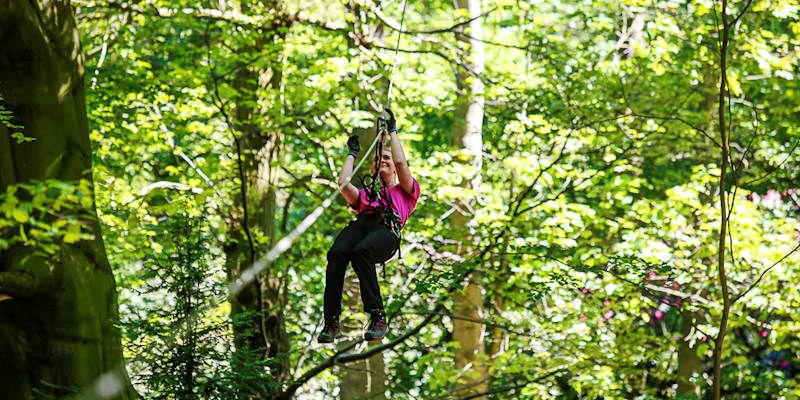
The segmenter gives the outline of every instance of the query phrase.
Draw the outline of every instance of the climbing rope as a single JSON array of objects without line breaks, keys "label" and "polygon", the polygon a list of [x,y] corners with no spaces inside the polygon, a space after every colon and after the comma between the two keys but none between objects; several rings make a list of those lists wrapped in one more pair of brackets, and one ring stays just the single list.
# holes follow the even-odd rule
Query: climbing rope
[{"label": "climbing rope", "polygon": [[[386,132],[385,121],[381,132],[380,119],[378,131],[369,148],[342,183],[311,213],[304,218],[291,232],[279,241],[263,256],[256,261],[239,275],[229,286],[229,294],[234,297],[247,285],[254,281],[258,274],[290,248],[296,239],[306,232],[332,203],[334,199],[346,185],[350,183],[354,172],[358,170],[376,146],[382,139]],[[402,10],[400,28],[394,56],[394,60],[390,76],[386,104],[389,109],[394,75],[405,13],[407,0],[404,0]],[[377,158],[377,166],[380,167],[380,154]],[[382,150],[382,142],[378,148]]]},{"label": "climbing rope", "polygon": [[391,199],[387,193],[383,193],[386,185],[380,178],[380,169],[383,150],[383,137],[388,134],[388,120],[385,114],[390,107],[390,103],[393,85],[393,81],[398,59],[400,41],[403,33],[404,19],[406,12],[407,4],[407,0],[403,0],[400,23],[394,54],[394,58],[390,75],[386,101],[384,110],[381,117],[377,120],[376,138],[381,138],[376,149],[374,157],[374,171],[371,176],[363,177],[361,179],[362,186],[367,194],[368,204],[375,202],[380,202],[382,193],[386,197],[388,202],[387,207],[391,212]]}]

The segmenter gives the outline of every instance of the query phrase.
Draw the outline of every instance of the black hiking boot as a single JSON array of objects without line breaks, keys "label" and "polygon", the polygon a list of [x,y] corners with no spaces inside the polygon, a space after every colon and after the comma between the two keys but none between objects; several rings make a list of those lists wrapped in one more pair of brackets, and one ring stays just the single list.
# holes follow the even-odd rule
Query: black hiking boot
[{"label": "black hiking boot", "polygon": [[364,335],[365,340],[370,341],[382,340],[385,336],[388,328],[386,318],[386,313],[382,310],[376,310],[371,312],[371,319],[369,324],[367,328]]},{"label": "black hiking boot", "polygon": [[325,323],[323,328],[321,332],[318,337],[318,343],[333,343],[335,338],[339,331],[340,327],[339,320],[339,316],[333,317],[325,317]]}]

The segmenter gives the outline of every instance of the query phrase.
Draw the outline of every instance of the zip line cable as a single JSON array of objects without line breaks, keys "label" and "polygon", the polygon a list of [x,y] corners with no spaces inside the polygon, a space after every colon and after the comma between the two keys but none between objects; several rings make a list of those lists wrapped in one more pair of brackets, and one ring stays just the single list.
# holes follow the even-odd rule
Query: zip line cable
[{"label": "zip line cable", "polygon": [[[326,198],[313,212],[308,215],[287,235],[279,241],[265,254],[239,275],[229,286],[229,294],[234,297],[247,285],[253,282],[257,276],[261,272],[291,247],[295,240],[301,236],[307,229],[311,227],[327,208],[332,204],[334,199],[346,185],[350,183],[354,174],[361,166],[383,136],[379,128],[375,138],[368,149],[341,185]],[[404,0],[402,10],[400,26],[393,64],[390,76],[386,104],[387,109],[390,104],[391,94],[401,35],[406,8],[407,0]]]},{"label": "zip line cable", "polygon": [[385,108],[390,108],[390,101],[392,92],[393,84],[393,79],[397,62],[397,56],[398,56],[400,40],[403,32],[403,26],[406,8],[407,0],[404,0],[402,8],[400,24],[400,29],[398,32],[398,36],[395,49],[394,60],[391,70],[386,103]]}]

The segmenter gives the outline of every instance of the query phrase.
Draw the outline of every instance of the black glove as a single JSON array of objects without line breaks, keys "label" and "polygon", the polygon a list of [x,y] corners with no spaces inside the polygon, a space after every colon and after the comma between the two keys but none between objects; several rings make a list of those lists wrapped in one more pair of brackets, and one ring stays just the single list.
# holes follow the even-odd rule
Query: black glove
[{"label": "black glove", "polygon": [[349,149],[349,155],[353,155],[356,159],[360,151],[360,145],[359,140],[357,135],[351,135],[348,140],[347,145]]},{"label": "black glove", "polygon": [[384,109],[389,116],[389,120],[387,122],[387,128],[389,133],[398,131],[397,130],[396,125],[396,120],[394,114],[388,107]]}]

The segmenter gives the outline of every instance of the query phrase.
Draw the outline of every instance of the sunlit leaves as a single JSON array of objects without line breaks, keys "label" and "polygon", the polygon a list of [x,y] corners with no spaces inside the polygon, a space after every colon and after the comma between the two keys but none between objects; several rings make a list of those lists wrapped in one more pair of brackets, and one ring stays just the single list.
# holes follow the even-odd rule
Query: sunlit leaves
[{"label": "sunlit leaves", "polygon": [[0,195],[0,232],[4,238],[0,242],[0,250],[7,249],[12,245],[19,244],[34,248],[52,256],[57,252],[61,243],[71,244],[83,240],[95,239],[93,235],[82,232],[82,226],[90,223],[94,216],[92,209],[92,197],[89,181],[83,180],[73,184],[54,180],[8,186],[5,193]]}]

